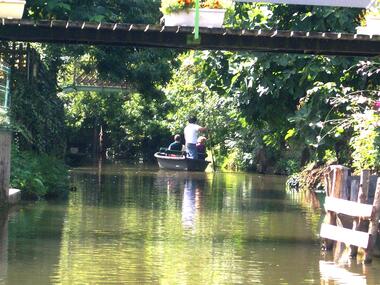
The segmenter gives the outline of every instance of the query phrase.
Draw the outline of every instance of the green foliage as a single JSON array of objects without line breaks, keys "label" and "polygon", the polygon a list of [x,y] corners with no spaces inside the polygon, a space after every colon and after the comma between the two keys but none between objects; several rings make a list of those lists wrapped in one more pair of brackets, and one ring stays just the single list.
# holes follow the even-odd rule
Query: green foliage
[{"label": "green foliage", "polygon": [[24,152],[18,151],[15,147],[12,151],[11,178],[10,184],[14,187],[22,190],[23,197],[35,199],[63,196],[67,194],[68,188],[68,173],[66,168],[61,160],[45,154],[37,154],[33,152]]},{"label": "green foliage", "polygon": [[[207,126],[210,129],[206,135],[208,138],[207,147],[222,156],[227,155],[227,149],[233,148],[235,143],[235,135],[238,135],[237,131],[242,125],[246,125],[245,120],[239,116],[239,114],[232,98],[228,96],[222,86],[211,76],[207,77],[204,69],[209,67],[206,60],[211,57],[211,52],[197,52],[186,53],[180,57],[181,67],[175,71],[171,82],[166,86],[165,91],[168,103],[168,111],[165,123],[170,130],[172,134],[179,133],[183,133],[183,129],[187,122],[188,115],[196,115],[201,125]],[[218,68],[222,68],[222,64],[216,60],[212,64],[216,64]],[[221,165],[222,157],[218,161],[218,165]]]},{"label": "green foliage", "polygon": [[327,32],[355,32],[355,27],[359,24],[358,16],[361,12],[361,9],[346,8],[331,7],[311,6],[277,5],[273,7],[273,17],[270,18],[270,23],[274,28],[284,30],[320,31]]},{"label": "green foliage", "polygon": [[353,162],[352,165],[355,170],[367,169],[380,170],[379,155],[379,140],[380,130],[378,126],[379,116],[375,114],[373,110],[368,110],[363,113],[358,113],[354,115],[355,122],[354,129],[354,134],[350,142],[350,146],[353,148],[352,157]]},{"label": "green foliage", "polygon": [[[75,69],[88,72],[96,68],[101,79],[113,82],[127,82],[129,89],[126,93],[100,93],[86,92],[63,95],[66,108],[66,121],[75,140],[88,133],[87,145],[91,145],[93,136],[103,129],[107,149],[116,155],[139,155],[143,153],[149,156],[160,146],[169,142],[172,134],[182,133],[188,115],[197,115],[201,124],[209,127],[207,147],[217,154],[218,164],[235,169],[263,170],[279,173],[293,173],[312,159],[320,163],[335,160],[348,166],[376,168],[378,136],[374,122],[377,115],[371,113],[371,104],[375,98],[373,93],[359,90],[377,90],[379,85],[379,66],[376,60],[363,61],[359,58],[334,57],[286,54],[213,51],[199,51],[185,53],[176,58],[177,53],[169,50],[129,49],[114,47],[59,47],[50,45],[40,50],[47,56],[46,65],[54,76],[59,69],[61,73],[60,81]],[[226,27],[235,28],[259,28],[287,30],[353,32],[363,12],[357,9],[261,4],[235,3],[235,10],[228,10]],[[157,23],[160,16],[160,1],[71,1],[46,1],[34,0],[28,2],[28,15],[35,19],[62,19],[140,23]],[[30,111],[32,124],[26,124],[27,120],[21,112],[29,101],[28,94],[36,95],[34,89],[22,85],[19,92],[24,96],[16,96],[15,119],[21,118],[18,124],[23,139],[39,150],[48,151],[48,145],[54,145],[54,135],[43,129],[39,110],[36,106],[42,105],[39,95]],[[59,117],[58,121],[53,120],[47,125],[57,134]],[[54,112],[43,116],[49,118],[54,117]],[[57,110],[43,105],[45,110]],[[176,1],[176,10],[181,3]],[[163,7],[170,1],[163,1]]]},{"label": "green foliage", "polygon": [[0,126],[2,126],[0,127],[7,126],[11,123],[10,122],[8,114],[8,111],[5,109],[1,107],[0,108]]},{"label": "green foliage", "polygon": [[[61,68],[61,63],[70,64],[73,62],[80,65],[86,65],[82,61],[83,57],[90,57],[90,65],[95,66],[100,75],[100,79],[109,80],[113,82],[127,81],[126,82],[145,94],[153,95],[157,94],[157,85],[169,80],[171,59],[173,58],[173,51],[167,50],[126,48],[103,46],[83,46],[71,47],[47,45],[44,53],[59,54],[58,60],[66,59],[63,63],[58,61],[57,69]],[[151,24],[159,21],[160,15],[160,1],[144,0],[137,1],[133,0],[113,1],[106,1],[102,0],[92,1],[75,1],[71,0],[59,1],[47,1],[33,0],[27,2],[27,8],[29,16],[34,19],[57,19],[62,20],[66,19],[86,21],[109,22],[147,23]]]},{"label": "green foliage", "polygon": [[[176,52],[166,49],[146,49],[103,46],[58,46],[48,45],[41,51],[49,58],[55,58],[56,76],[59,72],[59,86],[66,86],[72,84],[69,79],[75,71],[77,75],[90,73],[96,71],[98,81],[127,84],[128,88],[127,93],[113,94],[88,92],[62,96],[66,106],[69,144],[80,144],[84,151],[96,151],[96,140],[102,127],[105,140],[105,146],[109,152],[118,156],[137,156],[142,152],[147,156],[151,154],[154,149],[153,145],[160,144],[162,134],[167,137],[167,130],[160,125],[160,115],[162,111],[162,94],[159,90],[159,86],[166,83],[171,78],[171,66],[176,64],[173,60]],[[149,0],[97,1],[47,1],[32,0],[27,3],[28,16],[34,19],[68,19],[72,20],[141,23],[157,23],[161,15],[159,10],[160,1]],[[139,107],[129,112],[125,109]],[[126,103],[131,98],[135,102]],[[140,109],[144,105],[149,107]],[[135,94],[139,94],[137,100]]]},{"label": "green foliage", "polygon": [[87,130],[94,130],[97,136],[102,126],[106,150],[111,155],[117,157],[131,158],[143,154],[144,157],[151,158],[153,154],[165,139],[170,137],[165,126],[161,125],[162,117],[158,114],[163,113],[164,107],[159,100],[152,100],[145,98],[139,93],[132,93],[128,94],[121,92],[106,93],[86,92],[78,92],[61,95],[66,105],[67,123],[70,128],[71,135],[70,141],[73,145],[81,147],[81,151],[91,151],[93,148],[93,131],[89,133],[87,140],[83,142],[81,139]]},{"label": "green foliage", "polygon": [[224,159],[221,165],[221,168],[225,170],[231,170],[238,171],[238,170],[243,168],[240,164],[239,166],[239,161],[242,161],[239,159],[241,156],[241,154],[238,148],[233,150],[232,149]]},{"label": "green foliage", "polygon": [[96,69],[100,75],[100,79],[115,82],[125,81],[130,86],[132,90],[136,90],[148,97],[155,97],[160,96],[160,92],[157,91],[157,86],[165,83],[171,78],[171,66],[176,63],[172,61],[175,55],[174,51],[168,50],[146,49],[128,49],[116,47],[99,47],[89,51],[89,55],[94,62]]},{"label": "green foliage", "polygon": [[369,10],[367,14],[370,16],[374,16],[379,17],[380,15],[380,1],[378,0],[372,5],[373,6]]},{"label": "green foliage", "polygon": [[290,175],[291,175],[298,172],[300,168],[300,165],[299,160],[294,159],[290,158],[280,158],[276,163],[274,172],[279,174]]},{"label": "green foliage", "polygon": [[[223,165],[234,168],[256,169],[256,166],[279,173],[293,173],[310,160],[321,162],[335,158],[339,163],[352,164],[353,142],[350,146],[350,139],[356,136],[352,114],[360,112],[355,106],[361,106],[356,99],[349,96],[351,92],[378,84],[374,78],[368,77],[367,83],[352,67],[360,61],[355,58],[259,53],[237,53],[217,51],[189,53],[181,59],[182,66],[175,74],[166,92],[172,103],[168,119],[173,122],[173,132],[178,132],[184,124],[186,115],[190,113],[201,115],[207,104],[207,118],[212,118],[215,131],[213,147],[218,150],[218,155],[224,157]],[[235,14],[229,13],[227,25],[231,27],[248,28],[261,28],[316,31],[353,32],[358,21],[361,10],[336,8],[235,3]],[[361,64],[362,73],[375,74],[376,70],[372,64]],[[346,98],[349,103],[338,104],[337,98]]]},{"label": "green foliage", "polygon": [[[357,170],[365,168],[372,169],[377,169],[378,145],[377,146],[378,134],[377,122],[378,117],[373,110],[373,104],[378,96],[378,91],[374,90],[361,90],[366,88],[375,90],[378,85],[377,71],[380,70],[376,61],[371,62],[365,61],[359,63],[356,67],[352,67],[342,74],[340,85],[332,82],[324,83],[316,82],[314,88],[310,89],[307,96],[303,101],[296,116],[292,118],[301,134],[307,133],[310,138],[316,137],[313,143],[313,139],[309,140],[309,145],[315,147],[318,159],[323,162],[327,162],[336,158],[335,163],[345,164],[352,167]],[[362,86],[364,81],[367,86]],[[365,82],[362,78],[366,78]],[[310,134],[314,131],[314,135]]]},{"label": "green foliage", "polygon": [[69,20],[99,21],[118,22],[141,23],[153,23],[159,19],[160,11],[159,13],[160,1],[158,0],[123,0],[119,1],[97,0],[93,1],[85,0],[76,1],[78,0],[51,0],[47,1],[37,0],[29,0],[26,5],[27,15],[35,19],[50,19]]},{"label": "green foliage", "polygon": [[11,117],[13,126],[15,130],[15,140],[19,148],[23,150],[35,150],[42,153],[52,153],[62,156],[65,146],[65,131],[63,105],[57,96],[55,88],[54,81],[47,79],[48,71],[41,77],[34,78],[27,81],[24,77],[23,70],[14,73],[15,88],[12,94],[12,98]]}]

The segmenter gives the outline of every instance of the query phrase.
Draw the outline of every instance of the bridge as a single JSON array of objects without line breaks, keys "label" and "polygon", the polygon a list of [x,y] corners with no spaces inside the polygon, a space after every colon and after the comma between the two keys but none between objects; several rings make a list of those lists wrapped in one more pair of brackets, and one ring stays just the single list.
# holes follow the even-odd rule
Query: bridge
[{"label": "bridge", "polygon": [[315,32],[268,30],[257,29],[253,30],[222,28],[200,28],[200,39],[195,41],[193,35],[194,27],[168,26],[141,24],[113,23],[101,23],[78,21],[44,20],[40,21],[1,19],[0,24],[0,41],[40,42],[45,43],[78,44],[107,45],[131,47],[146,47],[186,49],[244,51],[253,52],[271,52],[325,55],[360,56],[375,56],[380,55],[380,36],[330,32]]}]

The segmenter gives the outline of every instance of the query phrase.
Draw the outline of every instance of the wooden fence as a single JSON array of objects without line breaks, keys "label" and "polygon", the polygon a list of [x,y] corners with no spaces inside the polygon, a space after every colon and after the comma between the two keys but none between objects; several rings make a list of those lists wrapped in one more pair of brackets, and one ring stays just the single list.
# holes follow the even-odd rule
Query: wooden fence
[{"label": "wooden fence", "polygon": [[[376,241],[380,214],[380,179],[374,175],[370,175],[370,171],[366,170],[362,171],[361,176],[351,176],[348,168],[339,165],[329,166],[325,176],[326,197],[325,204],[326,216],[324,222],[321,227],[320,235],[324,240],[324,245],[327,250],[334,249],[334,260],[337,262],[346,257],[356,258],[365,263],[371,262]],[[364,249],[359,252],[364,254],[358,255],[358,248]]]}]

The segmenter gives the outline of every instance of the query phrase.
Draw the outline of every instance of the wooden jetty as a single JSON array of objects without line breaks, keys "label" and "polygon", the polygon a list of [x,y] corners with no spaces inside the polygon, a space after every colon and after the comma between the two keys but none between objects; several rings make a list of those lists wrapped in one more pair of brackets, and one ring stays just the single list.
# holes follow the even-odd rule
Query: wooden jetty
[{"label": "wooden jetty", "polygon": [[349,168],[339,165],[333,165],[328,168],[324,178],[325,180],[326,196],[325,205],[326,214],[324,222],[321,227],[320,236],[323,240],[324,246],[327,250],[334,250],[334,262],[342,262],[346,258],[355,258],[364,263],[371,263],[378,233],[378,229],[380,213],[380,180],[376,175],[371,175],[369,170],[362,171],[360,176],[351,176]]}]

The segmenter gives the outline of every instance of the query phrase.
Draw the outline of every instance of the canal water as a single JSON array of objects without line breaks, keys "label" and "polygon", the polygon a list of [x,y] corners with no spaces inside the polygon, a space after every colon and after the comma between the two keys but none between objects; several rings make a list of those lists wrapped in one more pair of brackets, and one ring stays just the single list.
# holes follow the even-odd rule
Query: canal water
[{"label": "canal water", "polygon": [[143,168],[114,165],[110,166],[79,168],[71,172],[71,185],[73,190],[66,201],[23,203],[0,219],[0,284],[212,284],[258,284],[271,285],[288,284],[292,285],[309,284],[380,284],[380,263],[377,257],[369,267],[353,263],[340,266],[334,265],[330,256],[321,252],[318,234],[322,216],[318,198],[285,191],[285,177],[256,175],[240,173],[195,173],[164,171],[153,168]]}]

